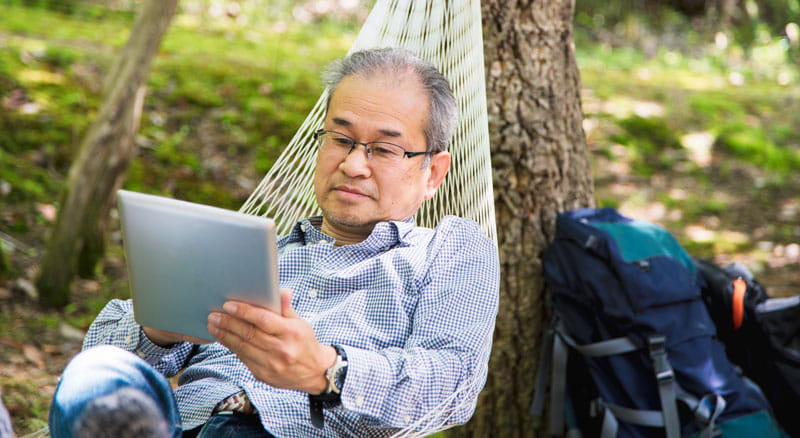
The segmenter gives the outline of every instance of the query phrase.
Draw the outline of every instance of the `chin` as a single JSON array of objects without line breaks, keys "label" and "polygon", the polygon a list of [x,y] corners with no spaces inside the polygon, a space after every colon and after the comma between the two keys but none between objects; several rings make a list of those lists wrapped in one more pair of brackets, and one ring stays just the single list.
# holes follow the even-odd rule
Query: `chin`
[{"label": "chin", "polygon": [[323,211],[323,215],[328,222],[341,226],[349,228],[363,229],[364,228],[372,228],[377,223],[381,221],[380,219],[366,219],[363,217],[357,217],[350,215],[346,215],[331,214]]}]

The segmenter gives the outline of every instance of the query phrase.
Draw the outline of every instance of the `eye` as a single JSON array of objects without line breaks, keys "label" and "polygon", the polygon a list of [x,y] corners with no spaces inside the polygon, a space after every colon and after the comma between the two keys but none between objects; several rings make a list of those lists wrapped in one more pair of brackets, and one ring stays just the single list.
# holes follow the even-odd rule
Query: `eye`
[{"label": "eye", "polygon": [[340,135],[335,134],[331,134],[330,137],[332,143],[338,146],[345,147],[352,147],[354,141],[348,137]]},{"label": "eye", "polygon": [[402,151],[396,146],[390,144],[384,143],[372,143],[372,153],[378,156],[386,158],[396,158],[402,156]]}]

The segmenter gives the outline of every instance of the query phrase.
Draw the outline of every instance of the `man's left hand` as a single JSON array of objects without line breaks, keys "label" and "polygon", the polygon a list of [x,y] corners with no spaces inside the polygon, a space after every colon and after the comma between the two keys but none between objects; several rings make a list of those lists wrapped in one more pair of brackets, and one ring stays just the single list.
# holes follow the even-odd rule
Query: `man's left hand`
[{"label": "man's left hand", "polygon": [[317,395],[326,389],[325,371],[336,361],[336,352],[333,347],[320,344],[317,340],[311,326],[297,315],[291,306],[291,291],[284,289],[281,293],[281,314],[264,308],[237,301],[227,301],[223,307],[224,312],[213,312],[209,314],[207,327],[210,333],[216,337],[217,341],[231,350],[248,368],[256,378],[278,388],[294,389]]}]

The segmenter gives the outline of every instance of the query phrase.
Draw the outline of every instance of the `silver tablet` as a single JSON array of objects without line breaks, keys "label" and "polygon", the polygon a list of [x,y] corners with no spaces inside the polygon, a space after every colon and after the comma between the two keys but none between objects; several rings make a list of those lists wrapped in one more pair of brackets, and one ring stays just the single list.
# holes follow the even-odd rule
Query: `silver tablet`
[{"label": "silver tablet", "polygon": [[276,311],[280,310],[275,225],[271,219],[163,197],[119,190],[118,201],[125,254],[136,321],[143,326],[214,340],[206,328],[208,314],[213,310],[220,310],[226,300],[234,299],[262,306]]}]

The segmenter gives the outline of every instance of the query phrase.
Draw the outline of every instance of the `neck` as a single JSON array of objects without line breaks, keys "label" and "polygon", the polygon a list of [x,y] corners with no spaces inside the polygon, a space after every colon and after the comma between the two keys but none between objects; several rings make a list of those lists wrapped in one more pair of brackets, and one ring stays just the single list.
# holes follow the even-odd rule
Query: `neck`
[{"label": "neck", "polygon": [[371,233],[374,225],[359,227],[353,227],[341,224],[335,224],[329,221],[327,217],[323,217],[323,219],[320,231],[326,235],[335,239],[334,245],[337,246],[350,245],[359,243],[365,240]]}]

